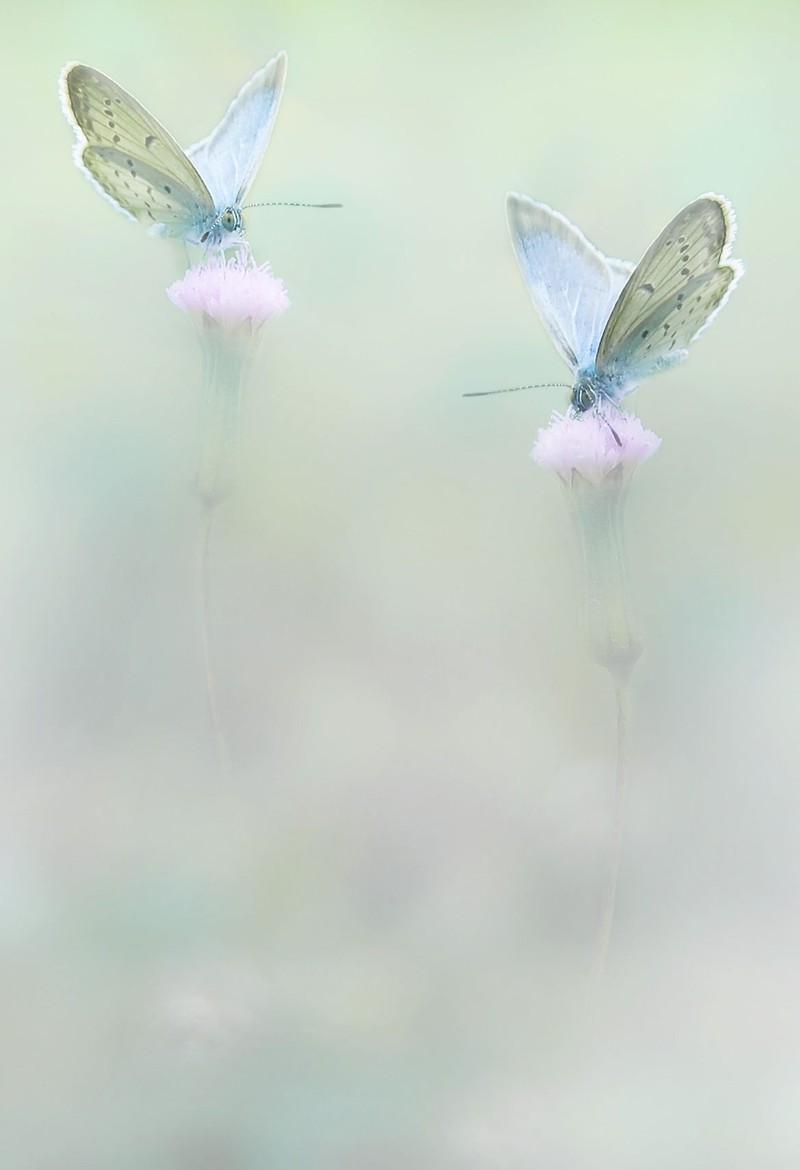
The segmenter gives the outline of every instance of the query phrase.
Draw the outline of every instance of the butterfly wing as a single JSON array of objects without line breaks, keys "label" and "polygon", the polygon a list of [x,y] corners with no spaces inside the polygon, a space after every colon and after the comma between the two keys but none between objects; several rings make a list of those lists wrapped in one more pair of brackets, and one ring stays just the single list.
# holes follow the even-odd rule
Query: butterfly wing
[{"label": "butterfly wing", "polygon": [[114,148],[103,146],[85,148],[82,156],[83,166],[107,196],[125,213],[150,225],[158,234],[183,237],[195,243],[215,218],[214,206],[199,200],[195,193],[163,171]]},{"label": "butterfly wing", "polygon": [[688,344],[707,327],[726,300],[743,270],[740,263],[728,257],[735,232],[732,209],[726,199],[708,194],[692,202],[677,215],[647,251],[626,284],[610,316],[599,345],[596,365],[598,377],[606,377],[624,387],[686,358]]},{"label": "butterfly wing", "polygon": [[75,162],[119,211],[128,216],[160,227],[167,234],[196,237],[215,219],[215,207],[208,188],[196,169],[170,134],[128,93],[105,75],[85,65],[71,63],[62,71],[62,99],[65,112],[76,133]]},{"label": "butterfly wing", "polygon": [[520,268],[538,313],[553,343],[574,374],[592,364],[599,340],[615,301],[634,267],[625,261],[609,260],[565,217],[548,206],[511,191],[507,196],[507,215],[512,242]]},{"label": "butterfly wing", "polygon": [[233,101],[224,117],[210,135],[190,148],[187,153],[213,194],[217,207],[240,207],[259,167],[270,138],[284,87],[288,57],[282,51],[273,58],[247,82]]}]

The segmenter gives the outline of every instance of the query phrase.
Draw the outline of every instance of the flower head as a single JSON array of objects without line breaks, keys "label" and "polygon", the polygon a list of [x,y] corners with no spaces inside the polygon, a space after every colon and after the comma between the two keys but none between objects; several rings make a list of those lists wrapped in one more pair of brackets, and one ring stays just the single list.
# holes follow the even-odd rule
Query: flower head
[{"label": "flower head", "polygon": [[197,476],[197,489],[208,506],[215,506],[234,486],[237,474],[242,390],[257,348],[261,328],[266,320],[284,312],[289,302],[283,283],[272,275],[267,264],[258,266],[247,248],[228,258],[218,254],[191,268],[166,290],[172,302],[195,318],[198,323],[204,366],[206,397],[200,457]]},{"label": "flower head", "polygon": [[227,259],[220,257],[189,268],[182,278],[174,282],[166,291],[173,304],[198,317],[205,323],[213,323],[226,333],[243,329],[254,334],[267,319],[280,315],[288,308],[290,303],[282,281],[272,275],[268,264],[258,265],[249,253],[240,252]]},{"label": "flower head", "polygon": [[632,619],[624,544],[623,515],[628,483],[636,467],[655,453],[662,441],[632,414],[608,405],[576,415],[553,415],[548,426],[540,430],[531,454],[536,463],[554,470],[561,479],[582,555],[584,588],[584,631],[589,651],[596,662],[609,670],[619,686],[626,683],[642,651],[642,643]]},{"label": "flower head", "polygon": [[531,456],[540,466],[552,468],[565,482],[569,482],[574,471],[591,483],[598,485],[619,467],[622,479],[628,479],[638,464],[649,458],[660,447],[661,439],[643,426],[635,415],[617,410],[609,414],[592,411],[577,416],[554,413],[548,426],[539,431]]}]

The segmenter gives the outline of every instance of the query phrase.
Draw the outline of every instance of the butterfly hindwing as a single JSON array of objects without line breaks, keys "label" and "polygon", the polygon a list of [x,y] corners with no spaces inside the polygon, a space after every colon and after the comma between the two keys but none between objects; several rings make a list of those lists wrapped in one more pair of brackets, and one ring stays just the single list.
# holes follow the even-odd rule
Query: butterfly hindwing
[{"label": "butterfly hindwing", "polygon": [[627,262],[608,259],[565,217],[548,206],[512,192],[507,195],[507,214],[512,241],[519,265],[537,311],[553,343],[574,373],[593,362],[599,340],[614,303],[633,269]]},{"label": "butterfly hindwing", "polygon": [[106,146],[89,146],[83,152],[83,165],[108,196],[126,213],[158,230],[162,235],[188,236],[202,232],[215,218],[214,208],[198,200],[196,193],[184,186],[181,182],[157,168],[115,148]]},{"label": "butterfly hindwing", "polygon": [[210,135],[190,148],[187,154],[205,180],[218,206],[240,206],[253,181],[268,144],[278,110],[284,86],[287,64],[286,54],[282,52],[274,57],[245,84],[218,125]]},{"label": "butterfly hindwing", "polygon": [[636,382],[688,358],[688,346],[709,324],[727,299],[740,273],[740,268],[733,264],[724,264],[709,272],[690,279],[679,292],[660,302],[647,314],[639,318],[628,333],[622,337],[618,347],[608,359],[603,369],[622,384],[626,381]]},{"label": "butterfly hindwing", "polygon": [[637,380],[678,360],[678,356],[711,320],[726,299],[741,271],[741,265],[727,259],[735,230],[730,205],[721,197],[709,195],[693,201],[678,214],[650,247],[632,273],[610,315],[597,351],[596,368],[598,375],[618,370]]},{"label": "butterfly hindwing", "polygon": [[[214,218],[214,204],[209,191],[196,169],[166,129],[127,92],[105,75],[85,65],[73,64],[63,70],[62,81],[65,111],[77,132],[76,161],[86,169],[105,195],[124,213],[144,221],[176,226],[181,224],[181,210],[185,212],[187,233],[195,225],[194,218]],[[147,186],[162,192],[156,197],[145,196]],[[164,186],[175,187],[176,199],[171,200]],[[134,171],[137,177],[124,176],[125,171]]]}]

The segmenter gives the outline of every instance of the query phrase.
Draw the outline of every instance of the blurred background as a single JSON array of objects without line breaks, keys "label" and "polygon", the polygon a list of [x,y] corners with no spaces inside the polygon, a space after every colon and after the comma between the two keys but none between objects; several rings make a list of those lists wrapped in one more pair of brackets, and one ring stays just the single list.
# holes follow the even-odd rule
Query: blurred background
[{"label": "blurred background", "polygon": [[[6,190],[2,293],[2,786],[0,790],[0,1008],[3,1165],[12,1170],[528,1170],[730,1170],[800,1166],[800,652],[796,377],[784,354],[797,329],[798,9],[784,2],[440,2],[36,2],[7,8],[2,79]],[[609,679],[585,657],[579,625],[580,580],[559,484],[527,457],[537,430],[567,398],[558,388],[465,402],[463,392],[566,378],[517,272],[503,216],[509,187],[563,210],[607,254],[635,259],[686,202],[709,189],[727,194],[736,206],[745,279],[684,367],[648,382],[630,403],[664,444],[635,477],[628,508],[629,571],[647,650],[634,676],[630,779],[617,918],[605,983],[586,991],[605,885],[613,779],[614,701]],[[252,199],[342,201],[340,212],[259,208],[248,215],[253,249],[285,281],[293,308],[266,328],[247,396],[239,492],[219,513],[212,554],[211,640],[234,777],[221,781],[206,704],[197,594],[198,506],[193,494],[202,369],[192,324],[164,295],[186,263],[182,250],[118,216],[75,169],[55,79],[73,58],[112,74],[187,145],[210,131],[242,83],[281,47],[290,55],[286,95]]]}]

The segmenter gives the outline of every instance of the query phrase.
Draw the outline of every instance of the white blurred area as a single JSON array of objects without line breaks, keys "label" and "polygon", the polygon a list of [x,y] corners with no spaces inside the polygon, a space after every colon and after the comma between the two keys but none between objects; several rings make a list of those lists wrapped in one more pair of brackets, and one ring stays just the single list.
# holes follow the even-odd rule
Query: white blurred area
[{"label": "white blurred area", "polygon": [[[2,289],[2,785],[0,789],[0,1025],[3,1077],[0,1166],[22,1170],[791,1170],[800,1165],[800,987],[798,405],[794,376],[798,73],[796,11],[782,4],[546,3],[277,3],[43,3],[14,10],[15,35],[3,43],[7,208]],[[612,952],[603,986],[590,995],[586,980],[601,914],[613,786],[614,694],[581,649],[574,555],[559,486],[527,458],[536,430],[566,398],[560,389],[465,402],[462,392],[565,377],[518,277],[503,217],[509,187],[559,207],[608,254],[636,258],[684,203],[710,189],[729,195],[737,210],[745,278],[685,366],[644,386],[632,403],[663,447],[635,476],[627,519],[631,585],[647,648],[635,675],[627,824]],[[221,783],[206,706],[197,601],[198,509],[191,493],[200,407],[200,357],[191,325],[164,295],[185,258],[113,212],[73,167],[54,79],[66,59],[85,60],[129,87],[186,145],[209,131],[243,81],[281,47],[290,55],[285,99],[253,200],[342,201],[342,211],[251,210],[252,246],[285,282],[293,308],[267,327],[247,397],[239,495],[220,512],[212,551],[211,640],[234,777]]]}]

